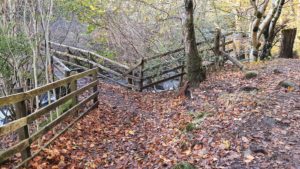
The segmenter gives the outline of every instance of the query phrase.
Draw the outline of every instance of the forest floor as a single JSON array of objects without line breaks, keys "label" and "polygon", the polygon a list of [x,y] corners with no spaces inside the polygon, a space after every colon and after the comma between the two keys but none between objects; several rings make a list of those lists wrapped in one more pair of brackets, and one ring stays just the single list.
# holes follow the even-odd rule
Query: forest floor
[{"label": "forest floor", "polygon": [[[282,59],[248,66],[258,72],[258,77],[247,80],[242,72],[228,65],[224,71],[210,75],[207,81],[201,83],[199,88],[194,90],[192,99],[177,97],[175,92],[152,93],[148,92],[142,93],[129,91],[123,88],[101,82],[99,86],[100,92],[99,98],[100,104],[98,109],[91,112],[81,120],[71,129],[52,144],[48,149],[32,160],[30,164],[32,168],[130,168],[134,169],[139,168],[171,168],[176,164],[184,161],[192,164],[199,168],[269,168],[300,169],[300,92],[299,87],[292,87],[286,88],[277,86],[283,80],[289,80],[300,86],[300,60],[286,60]],[[250,92],[244,91],[245,87],[254,87],[258,89]]]}]

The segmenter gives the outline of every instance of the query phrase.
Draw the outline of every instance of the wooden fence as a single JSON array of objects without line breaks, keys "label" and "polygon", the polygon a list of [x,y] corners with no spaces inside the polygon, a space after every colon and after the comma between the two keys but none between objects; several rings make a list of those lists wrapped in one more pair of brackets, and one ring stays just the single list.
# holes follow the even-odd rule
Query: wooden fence
[{"label": "wooden fence", "polygon": [[[93,66],[100,68],[98,76],[109,80],[125,87],[139,91],[152,87],[160,83],[174,79],[182,79],[185,73],[185,54],[184,47],[148,58],[143,58],[134,66],[130,67],[112,60],[104,57],[94,52],[89,51],[52,42],[50,44],[52,53],[56,56],[55,59],[64,64],[81,68],[86,70]],[[203,41],[197,43],[198,50],[202,55],[206,55],[204,65],[208,67],[216,62],[215,56],[221,55],[221,51],[228,53],[232,52],[234,50],[227,47],[234,42],[229,37],[234,33],[221,34],[220,30],[215,32],[215,37],[211,39]]]},{"label": "wooden fence", "polygon": [[[0,164],[4,162],[18,153],[21,153],[22,161],[16,168],[23,166],[29,162],[34,157],[63,133],[88,112],[93,109],[98,105],[97,97],[99,93],[97,87],[98,82],[97,77],[98,67],[78,74],[73,75],[58,81],[46,85],[23,93],[19,88],[19,93],[5,97],[0,97],[0,107],[8,105],[14,105],[17,116],[17,120],[11,122],[0,127],[0,136],[2,137],[9,134],[17,132],[19,139],[16,144],[4,150],[0,151]],[[38,109],[34,112],[27,115],[25,102],[47,92],[60,87],[70,85],[71,91],[64,96],[42,108]],[[57,108],[70,100],[72,100],[72,107],[59,115],[54,119],[36,131],[30,134],[29,130],[29,126],[36,122],[40,118],[47,115]],[[67,119],[72,121],[60,131],[58,132],[32,155],[31,145],[33,144],[48,132],[52,130]],[[82,78],[89,78],[93,81],[80,88],[77,88],[77,80]],[[78,101],[78,96],[83,94],[90,93],[82,100]],[[80,113],[77,112],[84,107],[84,111]]]},{"label": "wooden fence", "polygon": [[[161,83],[174,79],[180,78],[181,82],[185,73],[185,52],[183,47],[175,50],[171,51],[151,57],[147,58],[142,58],[137,65],[130,69],[125,75],[133,75],[137,74],[140,75],[133,79],[129,79],[128,84],[137,84],[137,89],[142,92],[143,90]],[[209,60],[215,56],[222,54],[218,51],[223,51],[229,53],[234,50],[227,47],[234,42],[230,39],[228,37],[234,33],[229,33],[222,35],[220,31],[218,31],[213,39],[202,41],[197,43],[199,53],[207,52]],[[214,60],[208,61],[207,58],[203,66],[208,66],[216,61]]]},{"label": "wooden fence", "polygon": [[138,78],[134,76],[128,74],[124,74],[124,72],[127,72],[130,68],[129,66],[122,64],[112,60],[93,52],[82,49],[61,44],[53,42],[50,42],[51,51],[53,54],[55,60],[57,60],[62,63],[69,66],[73,66],[87,70],[91,68],[92,67],[98,67],[99,71],[98,76],[116,83],[122,86],[129,88],[134,88],[136,87],[126,82],[127,82],[129,78],[133,79],[138,80]]}]

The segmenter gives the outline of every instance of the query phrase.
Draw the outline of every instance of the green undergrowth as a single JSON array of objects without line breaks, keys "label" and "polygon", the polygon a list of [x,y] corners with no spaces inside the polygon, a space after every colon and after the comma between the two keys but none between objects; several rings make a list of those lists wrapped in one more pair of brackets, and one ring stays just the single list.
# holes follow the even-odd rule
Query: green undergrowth
[{"label": "green undergrowth", "polygon": [[[52,111],[51,113],[53,120],[57,119],[58,118],[56,117],[61,115],[72,107],[72,103],[73,103],[71,99],[69,100],[60,106],[59,107],[57,111],[56,113],[56,111]],[[39,124],[39,127],[43,127],[50,123],[51,121],[51,115],[48,119]]]},{"label": "green undergrowth", "polygon": [[196,167],[191,164],[187,162],[182,162],[177,164],[171,169],[196,169]]},{"label": "green undergrowth", "polygon": [[186,132],[192,132],[194,130],[199,128],[201,124],[206,118],[207,117],[212,115],[212,113],[208,112],[189,112],[190,116],[191,115],[193,119],[190,123],[189,122],[186,126],[184,130]]}]

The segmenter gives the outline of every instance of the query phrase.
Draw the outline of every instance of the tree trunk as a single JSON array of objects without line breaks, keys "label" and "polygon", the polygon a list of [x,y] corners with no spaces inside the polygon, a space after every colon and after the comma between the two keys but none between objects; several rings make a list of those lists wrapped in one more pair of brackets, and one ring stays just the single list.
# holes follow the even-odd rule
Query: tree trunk
[{"label": "tree trunk", "polygon": [[299,32],[300,28],[300,11],[299,13],[300,9],[300,0],[298,2],[298,6],[296,11],[298,11],[297,14],[296,26],[298,31],[297,31],[296,46],[296,50],[299,57],[300,57],[300,30]]},{"label": "tree trunk", "polygon": [[[260,55],[260,60],[264,60],[272,56],[271,50],[273,46],[274,40],[276,35],[274,32],[271,36],[269,33],[269,31],[270,30],[266,29],[263,34],[264,34],[264,41],[262,51]],[[269,27],[268,25],[267,27]]]},{"label": "tree trunk", "polygon": [[202,65],[202,59],[199,55],[197,48],[196,41],[193,16],[194,8],[193,0],[185,0],[185,11],[183,21],[184,38],[185,48],[186,59],[187,71],[187,78],[190,83],[191,86],[197,86],[198,84],[206,79],[206,73],[204,68]]},{"label": "tree trunk", "polygon": [[282,31],[282,38],[281,42],[280,53],[279,57],[284,58],[293,58],[293,48],[297,31],[297,29],[287,29]]},{"label": "tree trunk", "polygon": [[273,15],[272,19],[268,25],[267,24],[267,28],[263,33],[265,37],[265,41],[263,47],[263,51],[261,55],[260,54],[260,59],[263,60],[267,58],[269,56],[271,56],[271,51],[275,37],[276,37],[275,27],[279,18],[281,15],[283,6],[285,2],[285,0],[279,0],[278,3],[278,4],[273,12],[274,12]]}]

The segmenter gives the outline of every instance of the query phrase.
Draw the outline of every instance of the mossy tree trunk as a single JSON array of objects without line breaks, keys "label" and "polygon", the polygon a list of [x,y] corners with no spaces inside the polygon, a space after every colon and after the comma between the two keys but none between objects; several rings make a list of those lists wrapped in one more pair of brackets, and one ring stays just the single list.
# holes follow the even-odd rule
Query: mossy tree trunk
[{"label": "mossy tree trunk", "polygon": [[183,20],[184,39],[185,47],[186,60],[187,70],[187,79],[190,83],[191,86],[197,86],[198,84],[206,79],[206,73],[204,68],[202,65],[202,59],[198,52],[196,42],[195,32],[193,16],[194,8],[193,0],[185,0],[185,10]]}]

